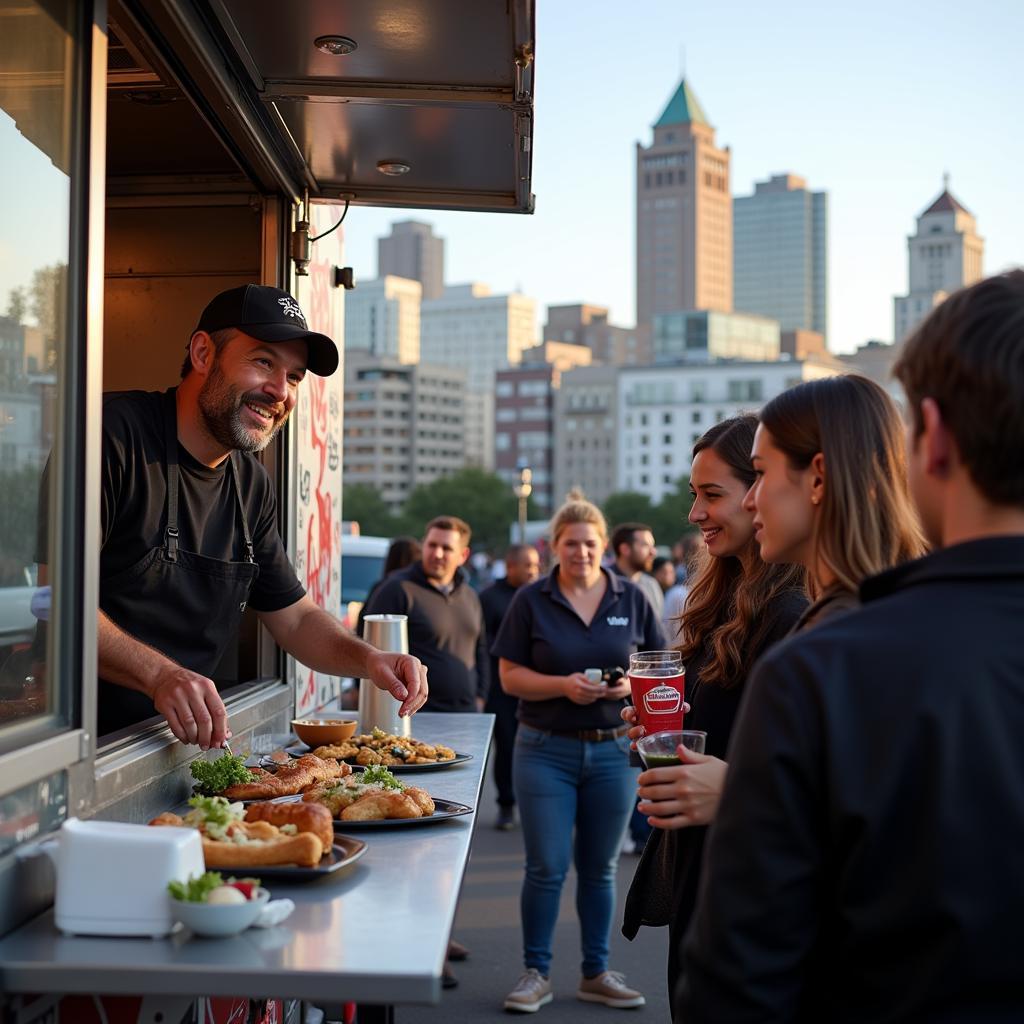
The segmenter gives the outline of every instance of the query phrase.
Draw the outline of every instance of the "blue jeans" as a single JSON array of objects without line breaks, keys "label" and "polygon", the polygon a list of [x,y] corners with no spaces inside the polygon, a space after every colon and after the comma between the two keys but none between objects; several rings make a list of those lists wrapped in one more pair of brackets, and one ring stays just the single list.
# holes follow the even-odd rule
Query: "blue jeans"
[{"label": "blue jeans", "polygon": [[552,957],[552,938],[557,919],[561,892],[572,856],[578,875],[576,906],[581,928],[582,972],[589,978],[608,969],[609,936],[615,907],[615,877],[620,846],[636,796],[635,772],[628,766],[628,737],[591,742],[554,735],[520,724],[514,748],[513,777],[526,851],[526,868],[521,900],[525,966],[548,975]]}]

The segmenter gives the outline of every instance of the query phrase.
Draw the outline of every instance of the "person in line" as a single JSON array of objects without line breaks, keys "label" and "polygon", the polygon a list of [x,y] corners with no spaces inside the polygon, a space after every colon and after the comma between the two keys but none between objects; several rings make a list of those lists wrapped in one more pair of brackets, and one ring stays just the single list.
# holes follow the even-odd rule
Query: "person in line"
[{"label": "person in line", "polygon": [[755,537],[764,562],[799,564],[805,568],[813,601],[794,629],[798,631],[858,606],[858,589],[864,579],[925,553],[926,543],[908,490],[907,467],[900,416],[894,402],[879,385],[864,377],[851,374],[806,382],[781,393],[761,410],[752,450],[752,464],[756,478],[743,506],[754,516]]},{"label": "person in line", "polygon": [[625,523],[617,526],[612,530],[610,547],[613,559],[612,571],[636,584],[648,598],[660,619],[663,609],[662,588],[650,574],[656,552],[654,535],[649,526],[641,523]]},{"label": "person in line", "polygon": [[[352,636],[331,613],[318,607],[301,586],[288,560],[277,526],[274,485],[257,457],[289,419],[307,371],[327,377],[339,366],[338,350],[330,338],[309,330],[297,302],[281,289],[248,284],[221,293],[208,302],[188,343],[179,385],[164,392],[123,391],[104,397],[101,449],[100,570],[98,645],[98,734],[105,737],[159,714],[179,741],[206,749],[221,747],[230,736],[227,713],[212,675],[237,634],[245,607],[253,609],[278,646],[315,671],[368,678],[402,702],[401,714],[412,714],[427,698],[426,670],[414,656],[380,652]],[[41,585],[47,584],[47,535],[41,528],[37,548]]]},{"label": "person in line", "polygon": [[1024,648],[1019,636],[1024,607],[1024,271],[1016,270],[961,289],[936,308],[906,342],[894,370],[907,396],[909,486],[933,553],[868,579],[860,586],[861,607],[794,636],[767,655],[754,671],[734,737],[733,760],[708,850],[707,873],[686,947],[686,971],[675,1005],[687,1024],[728,1021],[847,1022],[857,1021],[1016,1022],[1024,1018],[1024,974],[1021,970],[1020,931],[1024,900],[1019,851],[1024,841]]},{"label": "person in line", "polygon": [[[495,825],[498,830],[507,831],[515,827],[515,795],[512,780],[512,758],[517,727],[518,699],[506,693],[496,682],[499,678],[498,659],[491,655],[491,684],[484,710],[495,715],[495,724],[493,738],[493,771],[497,792],[498,814]],[[483,611],[485,628],[488,638],[495,638],[516,592],[519,588],[536,580],[540,573],[539,553],[532,545],[516,544],[508,548],[504,560],[507,574],[480,593],[480,600]]]},{"label": "person in line", "polygon": [[671,621],[667,595],[677,587],[675,567],[671,559],[664,556],[658,556],[653,560],[651,574],[662,590],[663,601],[662,620],[663,629],[667,637],[675,630]]},{"label": "person in line", "polygon": [[[750,668],[758,656],[792,629],[807,605],[803,571],[795,566],[765,564],[758,554],[752,514],[743,507],[744,498],[754,479],[749,457],[758,420],[750,414],[725,420],[708,430],[694,446],[690,482],[693,503],[688,518],[700,531],[706,546],[694,565],[679,645],[686,671],[686,728],[707,732],[705,755],[685,751],[683,765],[644,771],[639,777],[640,810],[654,828],[637,869],[626,900],[622,933],[632,941],[641,925],[669,927],[668,980],[670,996],[681,973],[678,950],[695,903],[708,824],[713,819],[726,768],[724,760]],[[623,709],[622,717],[631,724],[635,721],[633,708]],[[643,734],[636,726],[630,738]]]},{"label": "person in line", "polygon": [[462,567],[470,554],[471,528],[456,516],[439,516],[427,523],[420,560],[390,575],[366,604],[366,614],[396,614],[408,616],[408,648],[428,669],[433,686],[425,710],[437,712],[477,712],[483,709],[489,684],[489,668],[483,617],[479,599]]},{"label": "person in line", "polygon": [[385,558],[382,577],[372,585],[359,612],[355,632],[361,638],[364,634],[364,620],[367,606],[386,579],[393,573],[421,560],[422,556],[422,544],[418,539],[410,536],[401,536],[392,540]]},{"label": "person in line", "polygon": [[576,906],[581,928],[582,974],[576,997],[618,1008],[643,1006],[643,994],[628,987],[622,974],[608,969],[609,935],[615,904],[615,879],[620,844],[632,809],[635,776],[629,765],[627,728],[620,723],[619,712],[630,689],[625,677],[612,686],[589,679],[586,670],[628,665],[629,656],[638,650],[661,649],[664,643],[659,621],[647,598],[633,584],[601,566],[601,555],[607,543],[607,528],[600,510],[574,493],[551,521],[550,533],[557,564],[550,574],[518,590],[491,650],[498,658],[502,688],[519,699],[519,723],[512,770],[526,850],[526,869],[521,898],[525,971],[503,1003],[507,1010],[533,1013],[553,999],[550,977],[552,943],[562,888],[572,859],[578,875]]},{"label": "person in line", "polygon": [[665,631],[670,643],[676,642],[681,632],[681,619],[689,589],[689,582],[701,542],[699,533],[695,531],[687,534],[673,545],[673,555],[676,582],[664,595],[663,621],[665,625]]}]

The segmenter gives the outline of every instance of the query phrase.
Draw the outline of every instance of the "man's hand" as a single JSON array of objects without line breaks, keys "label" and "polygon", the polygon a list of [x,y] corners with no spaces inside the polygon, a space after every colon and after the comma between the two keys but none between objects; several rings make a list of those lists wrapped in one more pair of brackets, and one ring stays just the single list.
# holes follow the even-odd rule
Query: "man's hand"
[{"label": "man's hand", "polygon": [[398,714],[403,717],[412,715],[424,705],[428,696],[427,669],[417,658],[407,654],[374,651],[366,658],[367,676],[378,688],[390,692],[395,699],[402,703]]},{"label": "man's hand", "polygon": [[174,736],[183,743],[197,744],[204,750],[221,747],[231,735],[228,726],[226,710],[213,681],[183,667],[171,664],[158,680],[151,694],[156,710],[165,717]]}]

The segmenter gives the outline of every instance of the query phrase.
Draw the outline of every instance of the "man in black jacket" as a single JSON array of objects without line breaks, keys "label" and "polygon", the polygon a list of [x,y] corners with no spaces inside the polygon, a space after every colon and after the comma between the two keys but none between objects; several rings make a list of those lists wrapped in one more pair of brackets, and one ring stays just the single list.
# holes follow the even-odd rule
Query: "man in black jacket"
[{"label": "man in black jacket", "polygon": [[441,516],[428,523],[420,561],[390,575],[368,602],[367,614],[399,614],[408,616],[408,650],[427,667],[431,686],[426,710],[440,712],[477,712],[483,709],[488,690],[489,668],[486,639],[480,602],[461,567],[469,557],[471,532],[469,525],[455,516]]},{"label": "man in black jacket", "polygon": [[1024,271],[1013,271],[958,292],[932,313],[906,345],[895,370],[908,397],[908,467],[912,493],[936,553],[865,582],[862,609],[813,629],[775,648],[754,671],[731,746],[728,781],[706,853],[704,886],[685,946],[686,972],[674,1008],[685,1024],[749,1022],[1018,1022],[1024,1019],[1024,869],[1024,640]]},{"label": "man in black jacket", "polygon": [[[490,656],[490,675],[491,683],[485,710],[495,715],[494,748],[493,768],[499,809],[495,827],[501,830],[514,829],[515,798],[512,783],[512,758],[517,726],[518,698],[506,694],[499,683],[498,658]],[[502,622],[518,588],[537,579],[540,571],[539,553],[532,545],[516,544],[508,549],[505,556],[506,576],[498,580],[480,594],[488,643],[496,638]]]}]

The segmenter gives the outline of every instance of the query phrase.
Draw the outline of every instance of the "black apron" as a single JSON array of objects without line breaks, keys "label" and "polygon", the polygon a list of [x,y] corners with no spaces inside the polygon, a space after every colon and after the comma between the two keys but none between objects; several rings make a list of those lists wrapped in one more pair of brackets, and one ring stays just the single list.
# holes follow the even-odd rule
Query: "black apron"
[{"label": "black apron", "polygon": [[[153,647],[186,668],[206,676],[212,675],[230,643],[234,640],[253,584],[259,573],[241,494],[236,451],[229,456],[234,490],[245,547],[246,561],[223,561],[179,548],[178,513],[179,472],[175,388],[166,393],[164,414],[167,481],[166,522],[162,546],[152,548],[135,564],[100,583],[100,608],[116,624],[135,639]],[[98,685],[98,734],[102,736],[149,718],[156,713],[151,699],[144,694],[100,679]]]}]

